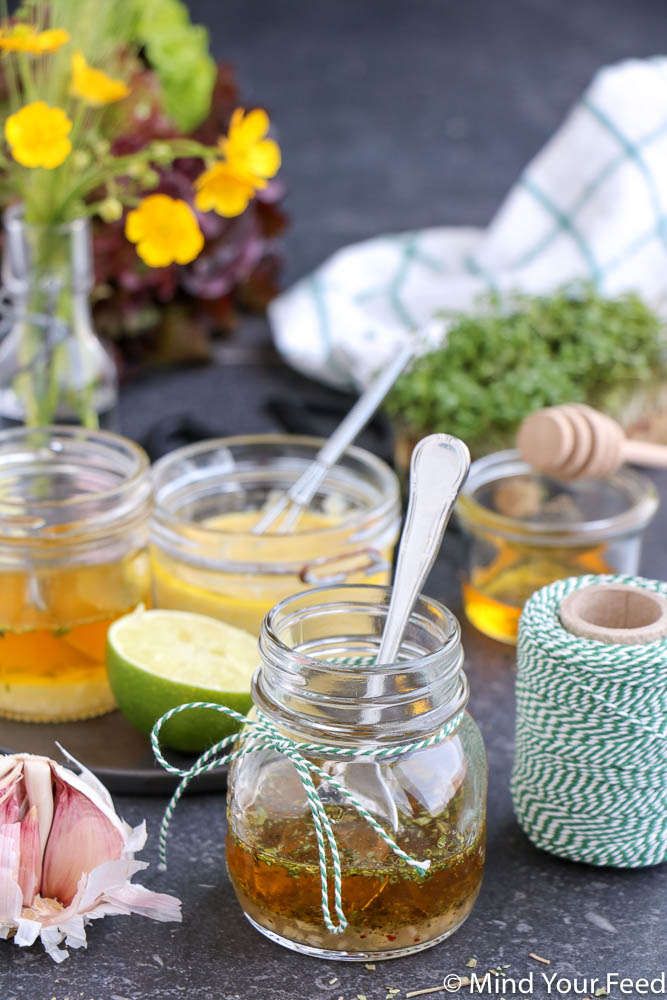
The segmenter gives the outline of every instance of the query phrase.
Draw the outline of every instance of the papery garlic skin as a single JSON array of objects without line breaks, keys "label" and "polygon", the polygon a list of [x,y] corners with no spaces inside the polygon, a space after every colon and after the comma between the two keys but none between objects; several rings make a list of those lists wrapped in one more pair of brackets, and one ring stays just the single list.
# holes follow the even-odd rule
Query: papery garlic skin
[{"label": "papery garlic skin", "polygon": [[39,937],[49,955],[59,963],[69,955],[60,943],[73,948],[86,946],[85,924],[108,914],[140,914],[162,921],[181,921],[180,900],[131,883],[132,876],[149,865],[133,858],[146,842],[145,822],[133,829],[116,815],[109,793],[93,774],[68,756],[80,769],[79,775],[47,758],[24,754],[0,756],[0,938],[12,937],[18,946],[32,945]]}]

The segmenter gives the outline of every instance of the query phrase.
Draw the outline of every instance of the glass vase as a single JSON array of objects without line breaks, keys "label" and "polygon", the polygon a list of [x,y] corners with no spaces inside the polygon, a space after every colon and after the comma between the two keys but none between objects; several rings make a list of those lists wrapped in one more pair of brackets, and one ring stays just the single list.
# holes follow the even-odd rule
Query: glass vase
[{"label": "glass vase", "polygon": [[79,424],[92,429],[100,427],[111,428],[115,425],[117,398],[117,378],[115,364],[97,336],[92,325],[89,297],[93,284],[92,247],[88,220],[83,218],[59,225],[38,225],[25,222],[22,206],[13,206],[5,212],[2,274],[5,296],[2,311],[4,335],[0,341],[0,426],[66,424]]}]

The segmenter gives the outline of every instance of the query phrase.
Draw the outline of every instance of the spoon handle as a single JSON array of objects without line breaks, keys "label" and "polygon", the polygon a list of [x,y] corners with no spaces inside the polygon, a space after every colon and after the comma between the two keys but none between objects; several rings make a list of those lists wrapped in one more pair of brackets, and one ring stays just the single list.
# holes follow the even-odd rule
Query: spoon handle
[{"label": "spoon handle", "polygon": [[339,459],[369,421],[384,399],[392,386],[414,356],[414,346],[409,342],[399,347],[394,357],[368,386],[301,476],[286,493],[267,509],[252,529],[252,533],[261,535],[290,506],[289,511],[283,520],[278,533],[283,534],[293,530],[304,509],[310,503],[329,470]]},{"label": "spoon handle", "polygon": [[465,444],[457,438],[441,433],[425,437],[417,444],[412,454],[410,473],[409,500],[404,529],[400,544],[392,595],[377,660],[384,664],[395,662],[412,608],[440,548],[444,532],[459,492],[466,478],[470,463],[470,454]]}]

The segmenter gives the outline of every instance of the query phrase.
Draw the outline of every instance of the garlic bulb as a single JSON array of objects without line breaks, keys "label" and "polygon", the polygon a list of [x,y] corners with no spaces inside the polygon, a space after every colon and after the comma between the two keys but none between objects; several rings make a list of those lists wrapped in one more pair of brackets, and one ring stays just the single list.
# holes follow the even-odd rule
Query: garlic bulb
[{"label": "garlic bulb", "polygon": [[18,946],[32,945],[39,937],[49,955],[59,963],[69,954],[60,944],[75,948],[86,946],[85,924],[108,914],[138,913],[162,921],[181,921],[180,901],[172,896],[156,893],[131,882],[133,874],[149,866],[133,858],[146,842],[145,822],[133,829],[117,816],[107,790],[92,773],[66,754],[80,769],[79,775],[45,757],[21,754],[0,756],[0,938],[12,937]]}]

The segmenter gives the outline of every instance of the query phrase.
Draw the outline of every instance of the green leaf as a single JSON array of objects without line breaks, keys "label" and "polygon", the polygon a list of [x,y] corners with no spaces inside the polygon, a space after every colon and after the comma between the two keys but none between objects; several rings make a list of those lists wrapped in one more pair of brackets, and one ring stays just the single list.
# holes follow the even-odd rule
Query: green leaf
[{"label": "green leaf", "polygon": [[209,51],[209,36],[204,26],[191,24],[186,6],[179,0],[140,0],[136,42],[145,48],[147,58],[159,77],[163,87],[166,112],[184,132],[191,132],[206,116],[210,108],[212,92],[216,76],[216,65]]}]

